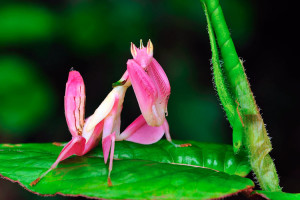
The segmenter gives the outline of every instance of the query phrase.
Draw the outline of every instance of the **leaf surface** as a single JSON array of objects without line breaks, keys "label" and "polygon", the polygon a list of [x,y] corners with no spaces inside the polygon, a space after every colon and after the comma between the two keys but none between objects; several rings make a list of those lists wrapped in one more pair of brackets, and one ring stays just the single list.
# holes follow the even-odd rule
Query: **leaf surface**
[{"label": "leaf surface", "polygon": [[[246,153],[247,152],[242,152],[237,155],[234,154],[231,145],[221,144],[208,143],[204,143],[193,141],[174,141],[178,144],[191,143],[192,147],[178,148],[175,147],[166,140],[161,140],[155,144],[149,145],[143,145],[125,141],[117,142],[115,149],[115,154],[114,158],[119,159],[134,159],[149,160],[158,162],[183,164],[192,165],[209,168],[219,171],[225,172],[229,174],[235,174],[241,176],[246,176],[251,170]],[[96,148],[95,150],[88,154],[90,156],[103,157],[101,148]]]},{"label": "leaf surface", "polygon": [[[103,161],[102,152],[100,147],[96,147],[96,149],[87,155],[80,157],[74,156],[60,163],[57,168],[53,170],[34,187],[28,185],[41,174],[50,167],[57,157],[63,146],[58,146],[52,143],[44,144],[4,144],[0,145],[0,175],[12,181],[18,182],[27,189],[33,192],[44,195],[50,195],[59,194],[73,196],[82,196],[98,198],[114,199],[118,198],[135,199],[207,199],[224,197],[253,187],[254,183],[249,179],[238,176],[216,171],[222,169],[228,172],[246,175],[250,169],[245,167],[246,158],[241,156],[237,157],[233,157],[232,147],[228,145],[208,144],[189,141],[194,146],[183,148],[177,148],[165,141],[161,141],[156,144],[150,145],[143,145],[127,142],[116,142],[114,166],[111,176],[113,187],[107,187],[107,178],[108,168]],[[201,167],[215,167],[215,170]],[[187,141],[175,141],[178,143],[186,143]]]}]

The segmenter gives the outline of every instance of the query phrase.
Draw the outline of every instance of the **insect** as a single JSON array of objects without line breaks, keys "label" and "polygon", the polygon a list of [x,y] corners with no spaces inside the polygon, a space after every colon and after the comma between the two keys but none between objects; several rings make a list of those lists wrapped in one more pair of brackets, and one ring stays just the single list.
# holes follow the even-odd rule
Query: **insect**
[{"label": "insect", "polygon": [[[115,142],[125,140],[142,144],[151,144],[160,140],[165,134],[168,141],[178,147],[190,146],[190,144],[177,145],[172,142],[169,130],[169,126],[165,116],[168,100],[170,93],[170,85],[167,77],[162,68],[153,57],[153,46],[150,39],[146,49],[142,44],[139,50],[131,43],[131,49],[134,59],[127,62],[127,70],[122,77],[114,86],[112,90],[103,101],[91,116],[84,120],[85,110],[85,87],[83,79],[78,71],[72,70],[70,71],[65,93],[65,113],[67,124],[72,135],[72,139],[62,150],[57,159],[50,168],[34,181],[30,185],[32,186],[36,184],[46,175],[57,166],[59,162],[69,157],[74,154],[80,156],[84,155],[97,145],[102,137],[102,145],[104,160],[106,164],[110,153],[109,171],[108,176],[108,185],[112,187],[110,176],[113,166],[113,161]],[[120,132],[121,118],[121,113],[126,91],[132,84],[142,113],[142,114],[127,127],[122,133]]]},{"label": "insect", "polygon": [[[105,163],[107,162],[109,151],[111,152],[110,157],[108,180],[109,185],[111,185],[110,174],[112,170],[115,141],[120,141],[125,140],[142,144],[151,144],[160,140],[163,136],[165,134],[168,141],[176,147],[186,147],[191,145],[189,144],[182,144],[178,145],[173,143],[169,132],[169,126],[165,116],[167,113],[167,105],[170,94],[170,84],[166,75],[163,69],[157,61],[153,57],[153,43],[149,40],[146,47],[143,46],[142,39],[140,42],[140,48],[138,48],[131,42],[131,53],[134,58],[127,61],[127,70],[119,81],[113,84],[113,90],[117,91],[114,96],[115,100],[106,100],[110,103],[101,104],[94,114],[90,117],[91,119],[87,124],[87,131],[91,131],[103,118],[103,111],[106,108],[112,108],[112,112],[109,118],[110,120],[104,126],[102,141],[103,152]],[[120,116],[125,95],[126,89],[132,85],[142,114],[120,134]],[[116,102],[113,106],[112,102]]]}]

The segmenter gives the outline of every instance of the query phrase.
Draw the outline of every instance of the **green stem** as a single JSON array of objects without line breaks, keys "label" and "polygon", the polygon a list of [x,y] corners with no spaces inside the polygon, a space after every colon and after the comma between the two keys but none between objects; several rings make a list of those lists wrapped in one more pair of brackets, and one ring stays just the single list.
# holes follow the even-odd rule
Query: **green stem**
[{"label": "green stem", "polygon": [[[260,114],[245,73],[243,65],[238,56],[224,17],[221,7],[218,0],[201,0],[207,17],[209,32],[209,36],[212,44],[215,40],[212,36],[214,30],[224,63],[224,72],[220,75],[224,77],[223,80],[228,83],[229,87],[225,96],[229,93],[228,90],[232,93],[233,98],[230,102],[236,102],[239,106],[237,110],[238,116],[237,114],[233,115],[235,119],[230,121],[231,125],[235,128],[234,123],[240,120],[242,124],[243,143],[247,150],[249,155],[249,160],[262,189],[268,191],[280,191],[279,181],[275,166],[269,154],[272,148],[271,143],[267,135],[266,129]],[[217,90],[222,102],[222,100],[224,93]],[[213,57],[215,56],[216,46],[212,47]],[[215,67],[213,67],[213,71],[215,71]]]},{"label": "green stem", "polygon": [[241,112],[247,114],[259,114],[257,107],[247,80],[246,74],[244,73],[244,69],[236,52],[234,44],[231,38],[229,30],[225,21],[223,13],[218,0],[205,0],[206,4],[211,21],[217,38],[218,44],[220,48],[222,57],[224,61],[224,68],[227,78],[228,76],[228,81],[234,95],[235,99],[238,99],[241,106]]},{"label": "green stem", "polygon": [[212,54],[212,64],[214,84],[220,99],[222,105],[227,116],[229,122],[232,128],[234,129],[233,134],[233,143],[234,151],[235,153],[239,152],[240,149],[242,145],[242,133],[243,133],[241,121],[238,119],[237,106],[236,102],[233,99],[232,95],[229,90],[225,79],[219,58],[219,55],[215,37],[209,16],[207,10],[207,8],[205,4],[203,4],[203,9],[204,9],[208,25],[208,30],[211,48]]}]

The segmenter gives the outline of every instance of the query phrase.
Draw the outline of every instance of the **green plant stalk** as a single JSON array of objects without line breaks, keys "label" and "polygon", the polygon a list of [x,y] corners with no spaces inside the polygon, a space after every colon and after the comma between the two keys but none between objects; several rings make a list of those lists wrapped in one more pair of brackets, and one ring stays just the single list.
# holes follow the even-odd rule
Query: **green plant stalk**
[{"label": "green plant stalk", "polygon": [[239,114],[237,111],[238,106],[234,100],[233,99],[232,95],[229,90],[225,79],[219,58],[219,55],[217,46],[210,19],[208,15],[207,8],[205,4],[203,4],[203,9],[204,9],[208,25],[208,30],[211,48],[212,54],[212,60],[211,58],[214,83],[216,89],[220,99],[222,105],[227,116],[228,120],[230,124],[233,129],[233,149],[235,153],[238,153],[242,145],[243,128],[243,124],[242,124],[240,119],[239,118]]},{"label": "green plant stalk", "polygon": [[[247,78],[244,69],[243,65],[236,52],[234,44],[232,40],[220,5],[218,0],[201,0],[207,17],[209,33],[211,44],[215,43],[215,38],[211,36],[215,33],[222,57],[224,61],[224,71],[220,76],[229,86],[225,96],[232,94],[232,98],[230,102],[237,102],[237,112],[240,116],[230,114],[227,118],[234,116],[235,120],[229,120],[233,127],[238,118],[241,122],[243,131],[237,131],[240,133],[244,133],[242,141],[248,152],[250,163],[255,174],[262,189],[268,191],[282,191],[279,185],[279,181],[275,166],[269,154],[272,148],[270,140],[267,135],[266,129],[253,95]],[[217,90],[225,110],[224,102],[222,101],[224,92],[219,92],[218,88]],[[213,57],[216,57],[216,45],[211,45],[212,47]],[[214,76],[219,76],[218,69],[216,73],[214,72]],[[213,72],[216,69],[213,66]],[[218,78],[214,77],[216,81]]]}]

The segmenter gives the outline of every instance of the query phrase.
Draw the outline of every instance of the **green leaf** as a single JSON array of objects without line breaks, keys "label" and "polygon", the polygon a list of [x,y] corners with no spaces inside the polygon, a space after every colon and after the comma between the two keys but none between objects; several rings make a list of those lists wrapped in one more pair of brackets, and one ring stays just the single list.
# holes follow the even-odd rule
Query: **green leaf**
[{"label": "green leaf", "polygon": [[[125,141],[117,142],[115,150],[115,154],[114,158],[119,159],[134,159],[149,160],[158,162],[169,163],[185,164],[192,165],[209,168],[219,171],[225,172],[229,174],[233,174],[241,176],[246,176],[251,170],[246,153],[247,152],[242,152],[235,156],[232,150],[232,146],[228,145],[220,144],[206,143],[202,143],[194,141],[175,141],[179,144],[186,143],[191,143],[193,146],[186,148],[176,148],[166,140],[162,140],[152,145],[143,145]],[[90,156],[103,157],[101,148],[97,148],[88,155]]]},{"label": "green leaf", "polygon": [[291,193],[279,192],[275,192],[263,191],[259,190],[254,192],[257,193],[266,198],[272,200],[300,200],[300,193]]},{"label": "green leaf", "polygon": [[[34,187],[28,185],[43,172],[48,169],[57,157],[62,148],[56,144],[20,144],[16,145],[8,144],[4,144],[0,145],[0,175],[10,180],[19,182],[24,187],[33,192],[44,195],[52,195],[56,194],[85,196],[89,197],[108,198],[173,199],[203,199],[218,198],[230,195],[253,187],[254,183],[249,179],[198,166],[212,166],[220,170],[224,169],[231,173],[246,174],[245,157],[240,156],[234,157],[231,146],[227,145],[210,144],[194,142],[190,142],[194,146],[190,147],[177,148],[165,141],[161,141],[156,144],[150,145],[141,145],[123,141],[116,143],[114,166],[111,176],[113,187],[107,187],[107,176],[108,170],[102,159],[102,152],[100,147],[96,147],[94,151],[82,157],[74,156],[60,163],[57,168],[53,170]],[[176,143],[183,143],[183,141],[176,141]]]}]

